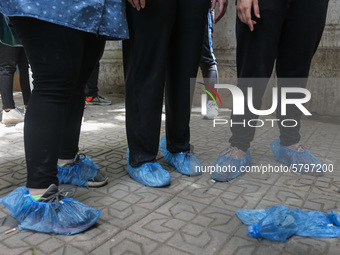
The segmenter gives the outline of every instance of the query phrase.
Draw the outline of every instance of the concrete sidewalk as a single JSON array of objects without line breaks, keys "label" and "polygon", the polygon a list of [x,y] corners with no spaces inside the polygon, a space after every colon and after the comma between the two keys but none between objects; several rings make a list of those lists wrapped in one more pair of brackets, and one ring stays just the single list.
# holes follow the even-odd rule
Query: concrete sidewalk
[{"label": "concrete sidewalk", "polygon": [[[101,218],[94,227],[83,233],[72,236],[64,236],[36,233],[26,230],[5,234],[7,230],[17,226],[16,220],[9,216],[9,211],[0,204],[0,254],[138,254],[205,254],[271,254],[339,254],[340,238],[332,239],[315,239],[294,236],[285,243],[250,238],[247,233],[247,229],[234,214],[237,209],[267,208],[276,205],[284,205],[305,210],[319,210],[323,212],[333,210],[340,211],[340,126],[311,120],[302,120],[302,142],[308,146],[314,155],[327,164],[333,164],[335,170],[331,173],[327,172],[323,177],[314,177],[293,173],[247,173],[228,183],[213,182],[207,172],[198,177],[187,177],[180,174],[166,164],[160,153],[159,161],[170,173],[172,180],[171,186],[164,188],[148,188],[132,180],[127,174],[125,153],[127,148],[125,128],[125,117],[124,102],[118,98],[112,98],[115,103],[110,106],[86,106],[80,142],[80,150],[91,158],[109,177],[109,184],[100,188],[78,188],[75,198],[94,208],[102,210]],[[17,187],[25,185],[26,175],[22,128],[13,126],[9,127],[0,124],[0,197],[4,196]],[[228,125],[219,125],[214,128],[212,120],[203,120],[197,108],[193,110],[191,126],[191,138],[197,156],[205,166],[212,165],[220,151],[225,149],[230,133]],[[265,127],[258,129],[251,150],[254,166],[266,165],[279,166],[273,156],[269,146],[270,142],[278,137],[278,128]],[[229,111],[223,110],[220,118],[228,119]],[[16,93],[16,101],[20,102],[20,94]],[[161,134],[164,135],[164,121]]]}]

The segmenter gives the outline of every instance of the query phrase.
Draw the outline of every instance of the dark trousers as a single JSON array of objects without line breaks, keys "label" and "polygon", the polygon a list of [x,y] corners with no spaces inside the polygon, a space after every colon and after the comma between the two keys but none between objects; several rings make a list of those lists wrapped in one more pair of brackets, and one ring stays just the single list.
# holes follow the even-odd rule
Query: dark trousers
[{"label": "dark trousers", "polygon": [[103,50],[105,42],[104,38],[91,34],[31,18],[16,17],[11,20],[24,46],[33,72],[34,86],[25,119],[24,136],[27,170],[27,188],[46,188],[53,183],[58,185],[57,172],[57,159],[72,159],[78,151],[78,146],[81,122],[84,106],[84,88],[95,65],[99,60]]},{"label": "dark trousers", "polygon": [[145,162],[154,161],[158,151],[164,86],[165,84],[166,110],[166,123],[167,149],[173,153],[190,151],[189,141],[190,137],[189,127],[190,115],[190,77],[196,77],[199,63],[205,24],[210,0],[173,0],[169,1],[155,0],[147,3],[146,8],[138,11],[127,4],[127,12],[130,35],[130,40],[125,41],[123,46],[126,88],[126,126],[128,143],[130,151],[130,164],[135,167]]},{"label": "dark trousers", "polygon": [[[202,48],[200,61],[199,66],[202,72],[202,75],[205,83],[213,87],[217,84],[219,83],[217,63],[213,51],[213,41],[212,43],[213,35],[213,31],[214,13],[213,11],[209,11],[207,21],[206,19],[205,31]],[[207,90],[211,92],[214,97],[216,96],[208,87]]]},{"label": "dark trousers", "polygon": [[31,93],[30,89],[28,69],[28,63],[26,55],[23,47],[11,47],[0,43],[0,89],[3,105],[3,109],[9,109],[7,108],[15,109],[15,103],[13,97],[13,82],[14,74],[16,70],[16,66],[17,64],[20,74],[20,85],[23,97],[24,105],[27,105]]},{"label": "dark trousers", "polygon": [[[237,44],[237,74],[239,79],[238,86],[243,92],[246,99],[247,97],[247,87],[253,87],[253,101],[255,109],[261,109],[262,97],[273,69],[274,63],[276,60],[276,72],[278,79],[278,88],[280,92],[281,87],[306,87],[307,79],[309,72],[312,58],[319,44],[324,28],[328,5],[328,0],[259,0],[261,17],[257,22],[254,32],[250,32],[249,27],[237,18],[236,28]],[[247,126],[247,121],[251,119],[258,119],[257,115],[251,114],[247,106],[245,108],[245,115],[236,115],[232,114],[231,118],[233,122],[239,122],[246,121],[246,128],[241,125],[235,125],[231,128],[232,136],[229,140],[232,146],[235,146],[242,150],[247,151],[255,134],[255,128]],[[295,127],[284,127],[279,123],[280,133],[280,140],[282,145],[287,146],[300,142],[300,133],[299,135],[301,113],[299,109],[293,105],[289,105],[286,116],[281,116],[280,107],[277,108],[277,119],[281,120],[286,119],[295,119],[299,124]],[[294,94],[289,98],[298,98],[300,95]],[[281,105],[281,98],[279,93],[278,105]],[[263,79],[242,79],[244,78],[265,78]],[[284,78],[297,78],[290,81]]]},{"label": "dark trousers", "polygon": [[97,97],[98,95],[98,81],[100,65],[99,62],[95,65],[95,66],[90,77],[90,78],[85,87],[85,96],[92,97]]}]

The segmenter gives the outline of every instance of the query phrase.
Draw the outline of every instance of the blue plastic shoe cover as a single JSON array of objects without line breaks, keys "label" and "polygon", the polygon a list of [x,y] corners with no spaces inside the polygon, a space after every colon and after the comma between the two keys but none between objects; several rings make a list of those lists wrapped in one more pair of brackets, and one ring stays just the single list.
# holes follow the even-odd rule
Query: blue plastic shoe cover
[{"label": "blue plastic shoe cover", "polygon": [[282,205],[278,205],[280,206],[274,206],[270,208],[266,209],[242,209],[238,210],[235,212],[237,216],[242,222],[243,224],[247,225],[251,225],[255,223],[257,223],[267,216],[269,214],[273,212],[273,211],[280,210],[288,213],[290,210],[290,208],[286,206]]},{"label": "blue plastic shoe cover", "polygon": [[313,175],[321,176],[324,173],[322,169],[323,165],[321,161],[314,156],[307,150],[301,151],[293,150],[286,146],[282,146],[280,143],[280,139],[277,139],[270,144],[271,148],[276,160],[290,166],[296,167],[299,172],[308,173],[313,173]]},{"label": "blue plastic shoe cover", "polygon": [[339,227],[340,227],[340,214],[334,211],[329,211],[329,212],[325,214],[328,219],[334,224]]},{"label": "blue plastic shoe cover", "polygon": [[317,211],[302,211],[299,209],[294,209],[289,213],[294,217],[296,222],[299,227],[298,231],[296,235],[308,237],[321,238],[331,238],[340,236],[340,228],[335,225],[331,221],[326,215],[321,212]]},{"label": "blue plastic shoe cover", "polygon": [[248,229],[248,233],[252,238],[263,237],[270,240],[284,241],[294,231],[294,224],[291,220],[293,218],[297,227],[295,235],[308,237],[321,238],[325,238],[340,237],[340,216],[336,211],[331,211],[325,214],[318,211],[302,211],[298,209],[294,209],[291,212],[289,207],[281,205],[282,206],[275,206],[268,209],[243,209],[236,211],[236,214],[244,224],[249,225]]},{"label": "blue plastic shoe cover", "polygon": [[160,150],[163,154],[165,161],[179,172],[182,174],[189,176],[196,176],[202,174],[202,166],[197,157],[189,152],[177,153],[172,153],[167,150],[166,143],[166,136],[161,137],[160,146]]},{"label": "blue plastic shoe cover", "polygon": [[235,157],[224,155],[220,156],[215,162],[214,165],[215,169],[211,169],[211,178],[215,180],[216,181],[226,182],[236,178],[245,172],[245,167],[250,166],[251,166],[252,162],[251,156],[249,150],[248,151],[245,157],[238,159],[233,158]]},{"label": "blue plastic shoe cover", "polygon": [[259,222],[248,226],[248,232],[249,236],[253,238],[257,238],[262,237],[266,239],[276,241],[285,242],[287,238],[297,233],[298,227],[293,216],[289,215],[289,207],[287,211],[284,207],[284,211],[280,207],[276,207],[271,213],[266,216]]},{"label": "blue plastic shoe cover", "polygon": [[170,185],[171,181],[170,174],[164,169],[162,167],[159,163],[155,162],[153,162],[145,163],[138,167],[132,167],[129,162],[129,151],[128,149],[126,153],[127,163],[127,169],[129,174],[133,179],[142,184],[146,186],[153,187],[161,187],[165,186]]},{"label": "blue plastic shoe cover", "polygon": [[58,165],[58,175],[59,182],[60,184],[64,183],[66,184],[70,184],[82,187],[88,187],[88,180],[94,180],[94,178],[97,174],[97,170],[99,169],[93,162],[91,158],[86,156],[87,157],[80,158],[79,162],[73,166],[71,167],[66,168],[60,167]]},{"label": "blue plastic shoe cover", "polygon": [[81,232],[89,228],[96,223],[100,216],[101,212],[100,210],[96,210],[72,198],[63,198],[59,203],[59,207],[55,210],[56,204],[53,202],[52,204],[48,203],[34,201],[30,195],[28,187],[19,187],[6,196],[0,199],[0,201],[5,207],[11,211],[11,215],[17,219],[20,223],[18,230],[27,229],[40,232],[70,235]]}]

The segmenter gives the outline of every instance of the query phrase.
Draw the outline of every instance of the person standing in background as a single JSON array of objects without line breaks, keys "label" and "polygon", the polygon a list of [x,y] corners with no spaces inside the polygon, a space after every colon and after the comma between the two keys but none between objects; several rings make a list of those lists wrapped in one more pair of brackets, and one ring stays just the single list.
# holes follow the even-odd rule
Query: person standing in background
[{"label": "person standing in background", "polygon": [[25,109],[26,110],[31,92],[30,89],[28,66],[28,61],[24,50],[18,39],[13,40],[13,38],[17,38],[15,31],[8,26],[8,18],[0,13],[0,25],[1,29],[0,48],[0,89],[3,107],[2,118],[2,124],[16,124],[24,121],[24,115],[15,105],[13,94],[13,81],[15,72],[18,66],[20,77],[20,85],[22,93]]},{"label": "person standing in background", "polygon": [[[215,84],[219,84],[218,70],[217,65],[216,58],[213,52],[213,26],[215,14],[214,15],[214,10],[209,10],[208,15],[207,22],[205,27],[205,31],[202,49],[201,57],[199,65],[203,76],[204,83],[209,85],[214,88]],[[204,118],[213,119],[218,116],[218,107],[212,99],[207,102],[207,112]],[[215,98],[215,93],[213,93],[208,87],[207,89]]]}]

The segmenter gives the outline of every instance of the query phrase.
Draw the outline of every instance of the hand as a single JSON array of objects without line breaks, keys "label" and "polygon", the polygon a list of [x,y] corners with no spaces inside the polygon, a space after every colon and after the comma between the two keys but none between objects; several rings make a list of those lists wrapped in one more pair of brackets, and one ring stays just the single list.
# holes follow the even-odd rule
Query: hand
[{"label": "hand", "polygon": [[214,10],[217,2],[219,3],[219,9],[217,15],[215,17],[214,23],[216,24],[224,15],[226,13],[228,2],[228,0],[212,0],[211,5],[211,10]]},{"label": "hand", "polygon": [[146,0],[127,0],[131,5],[139,11],[141,8],[145,8],[146,2]]},{"label": "hand", "polygon": [[258,18],[260,18],[260,13],[258,0],[238,0],[236,10],[237,8],[237,14],[239,18],[241,21],[242,22],[248,25],[251,31],[254,31],[254,25],[256,25],[256,21],[252,20],[251,13],[252,8],[253,8],[255,16]]}]

